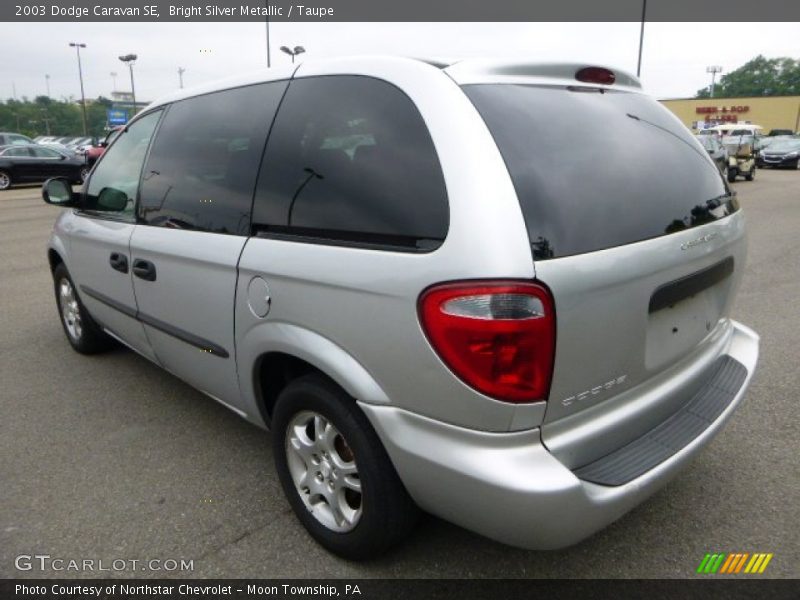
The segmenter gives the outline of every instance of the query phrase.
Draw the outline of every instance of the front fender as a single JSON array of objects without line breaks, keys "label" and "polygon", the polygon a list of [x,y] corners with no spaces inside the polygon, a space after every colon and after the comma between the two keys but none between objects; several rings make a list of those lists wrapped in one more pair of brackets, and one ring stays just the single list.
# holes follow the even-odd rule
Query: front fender
[{"label": "front fender", "polygon": [[[64,211],[56,220],[46,247],[48,255],[48,262],[50,259],[49,255],[50,251],[56,251],[69,270],[68,255],[68,239],[62,225],[67,216],[69,211]],[[52,263],[49,265],[52,267]]]},{"label": "front fender", "polygon": [[257,380],[261,357],[270,353],[280,353],[287,354],[311,364],[324,373],[339,385],[349,394],[363,403],[384,405],[390,403],[388,396],[367,370],[344,349],[318,333],[290,323],[268,321],[253,326],[237,340],[237,357],[239,381],[244,410],[255,420],[256,415],[266,428],[262,418],[257,396]]}]

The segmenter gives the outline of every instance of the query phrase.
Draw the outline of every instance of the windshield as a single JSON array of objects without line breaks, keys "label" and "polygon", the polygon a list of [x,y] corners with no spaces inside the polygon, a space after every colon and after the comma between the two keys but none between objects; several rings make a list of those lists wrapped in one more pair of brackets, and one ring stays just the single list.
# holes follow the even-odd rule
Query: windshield
[{"label": "windshield", "polygon": [[554,258],[618,246],[675,232],[722,218],[738,208],[715,164],[701,145],[671,113],[652,98],[638,93],[591,91],[517,84],[472,84],[463,88],[486,122],[507,165],[519,199],[536,259]]}]

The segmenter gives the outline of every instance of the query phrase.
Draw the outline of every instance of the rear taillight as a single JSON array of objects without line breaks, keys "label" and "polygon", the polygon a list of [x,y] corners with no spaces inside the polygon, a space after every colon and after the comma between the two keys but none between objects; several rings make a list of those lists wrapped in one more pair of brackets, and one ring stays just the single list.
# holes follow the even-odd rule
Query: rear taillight
[{"label": "rear taillight", "polygon": [[615,83],[616,77],[614,73],[610,70],[602,67],[585,67],[576,72],[575,76],[578,81],[590,83],[610,85]]},{"label": "rear taillight", "polygon": [[502,401],[518,403],[532,402],[547,399],[553,367],[555,344],[555,312],[551,293],[540,284],[500,281],[454,283],[439,285],[426,290],[420,298],[419,309],[422,326],[432,346],[451,370],[466,383],[486,395]]}]

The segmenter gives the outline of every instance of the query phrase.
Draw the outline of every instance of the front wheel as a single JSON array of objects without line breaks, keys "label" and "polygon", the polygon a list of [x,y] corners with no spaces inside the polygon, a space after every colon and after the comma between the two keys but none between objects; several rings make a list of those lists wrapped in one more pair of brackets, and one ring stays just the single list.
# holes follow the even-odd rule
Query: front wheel
[{"label": "front wheel", "polygon": [[0,170],[0,190],[6,190],[10,188],[12,183],[11,177],[8,172]]},{"label": "front wheel", "polygon": [[745,175],[745,179],[748,181],[752,181],[755,177],[756,168],[754,165],[749,172]]},{"label": "front wheel", "polygon": [[738,173],[736,168],[730,168],[729,166],[727,173],[727,181],[731,183],[735,182]]},{"label": "front wheel", "polygon": [[96,354],[107,350],[113,346],[113,341],[94,321],[88,313],[81,301],[65,265],[61,263],[55,269],[53,273],[55,294],[62,325],[69,342],[76,351],[83,354]]},{"label": "front wheel", "polygon": [[315,374],[302,377],[288,384],[278,397],[272,419],[273,449],[276,468],[285,494],[296,515],[314,539],[330,551],[347,559],[358,560],[376,556],[402,541],[412,529],[419,512],[406,491],[376,433],[353,399],[327,378]]},{"label": "front wheel", "polygon": [[88,177],[91,169],[91,167],[87,166],[80,168],[79,176],[80,178],[80,183],[84,183]]}]

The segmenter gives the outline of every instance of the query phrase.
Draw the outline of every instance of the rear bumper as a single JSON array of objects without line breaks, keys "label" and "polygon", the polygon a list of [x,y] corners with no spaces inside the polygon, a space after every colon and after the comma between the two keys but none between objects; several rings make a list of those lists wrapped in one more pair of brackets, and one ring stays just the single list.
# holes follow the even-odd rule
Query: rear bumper
[{"label": "rear bumper", "polygon": [[734,330],[726,353],[747,369],[746,377],[725,408],[704,430],[664,461],[627,483],[611,487],[583,480],[550,453],[542,443],[539,429],[505,434],[483,432],[456,427],[395,408],[362,404],[363,409],[376,429],[408,490],[420,507],[440,517],[503,543],[530,549],[552,549],[574,544],[616,520],[665,484],[720,431],[742,400],[751,380],[758,357],[758,336],[748,328],[734,322]]}]

